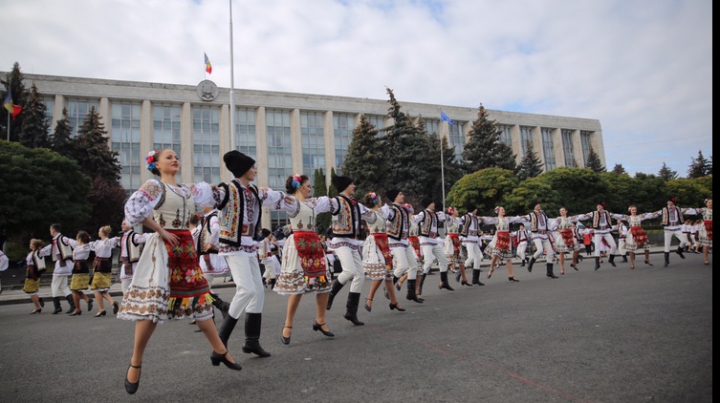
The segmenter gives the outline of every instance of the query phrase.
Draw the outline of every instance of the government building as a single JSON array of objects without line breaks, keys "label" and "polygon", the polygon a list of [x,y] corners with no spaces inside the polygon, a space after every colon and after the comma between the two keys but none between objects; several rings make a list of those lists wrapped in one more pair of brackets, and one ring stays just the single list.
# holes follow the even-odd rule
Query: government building
[{"label": "government building", "polygon": [[[173,148],[181,159],[181,182],[205,181],[215,183],[231,180],[229,171],[223,168],[222,155],[233,147],[253,157],[258,169],[257,186],[283,190],[286,176],[301,172],[311,177],[316,168],[323,168],[328,182],[331,167],[339,173],[355,127],[363,114],[378,130],[393,124],[387,116],[388,100],[234,89],[234,111],[230,111],[230,88],[219,88],[209,80],[201,81],[198,86],[25,74],[25,87],[36,85],[47,107],[47,117],[53,129],[66,107],[73,133],[77,132],[90,108],[95,107],[105,125],[112,149],[118,152],[122,170],[121,184],[128,191],[133,191],[153,175],[144,168],[144,158],[151,149]],[[502,131],[501,140],[511,146],[519,162],[524,155],[526,141],[530,140],[546,171],[563,166],[585,166],[591,146],[605,165],[605,158],[600,121],[595,119],[579,118],[487,110],[490,119],[498,123]],[[445,136],[459,159],[468,133],[477,117],[477,106],[463,107],[412,103],[400,99],[401,111],[410,117],[423,116],[428,133]],[[285,222],[284,213],[264,211],[263,226],[270,228]],[[452,125],[440,120],[440,109],[456,123]],[[230,130],[230,113],[234,113],[234,130]]]}]

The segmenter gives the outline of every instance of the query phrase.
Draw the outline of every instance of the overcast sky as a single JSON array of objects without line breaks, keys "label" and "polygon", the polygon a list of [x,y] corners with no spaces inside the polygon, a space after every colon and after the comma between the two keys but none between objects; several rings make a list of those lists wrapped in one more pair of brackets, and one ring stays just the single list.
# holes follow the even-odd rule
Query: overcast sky
[{"label": "overcast sky", "polygon": [[[232,0],[234,41],[235,88],[387,99],[385,86],[394,89],[397,100],[476,108],[481,102],[487,109],[597,119],[602,125],[608,170],[619,162],[630,172],[657,173],[664,161],[683,177],[699,149],[707,159],[712,153],[712,0],[415,0]],[[223,87],[230,87],[229,0],[0,0],[0,24],[5,38],[0,48],[0,70],[9,71],[16,60],[24,73],[185,84],[194,85],[205,78],[203,52],[209,56],[214,72],[208,77]]]}]

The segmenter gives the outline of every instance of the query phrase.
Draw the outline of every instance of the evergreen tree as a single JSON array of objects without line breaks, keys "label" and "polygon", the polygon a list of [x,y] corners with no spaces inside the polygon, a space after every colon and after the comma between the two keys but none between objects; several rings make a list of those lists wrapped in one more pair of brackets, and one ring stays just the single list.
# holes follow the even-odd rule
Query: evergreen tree
[{"label": "evergreen tree", "polygon": [[588,155],[588,159],[586,164],[586,168],[590,168],[597,173],[601,173],[606,172],[606,168],[603,166],[601,161],[598,155],[594,150],[592,146],[590,146]]},{"label": "evergreen tree", "polygon": [[48,132],[48,124],[46,114],[46,106],[40,96],[37,88],[34,83],[31,88],[30,94],[26,104],[23,109],[23,116],[19,138],[20,143],[29,148],[50,148],[50,142]]},{"label": "evergreen tree", "polygon": [[84,173],[93,178],[99,175],[105,179],[110,183],[116,183],[120,178],[121,166],[118,160],[118,153],[110,149],[108,145],[107,131],[105,129],[95,108],[92,106],[89,112],[78,131],[78,135],[75,141],[75,158]]},{"label": "evergreen tree", "polygon": [[376,137],[377,131],[373,125],[368,121],[364,115],[361,115],[360,122],[358,126],[353,130],[352,139],[349,145],[347,155],[343,162],[342,167],[343,175],[347,176],[353,179],[358,187],[357,191],[364,193],[368,191],[373,190],[377,192],[381,191],[380,184],[386,158],[383,154],[381,145],[379,139]]},{"label": "evergreen tree", "polygon": [[478,118],[474,121],[471,129],[469,133],[469,137],[462,154],[463,159],[466,161],[466,168],[469,174],[486,168],[495,167],[505,169],[514,170],[518,167],[515,161],[516,156],[512,153],[512,148],[500,140],[501,131],[496,122],[488,119],[488,114],[481,103],[478,109]]},{"label": "evergreen tree", "polygon": [[63,108],[62,119],[58,120],[53,134],[51,138],[51,149],[57,153],[69,158],[74,158],[75,154],[74,141],[71,136],[72,132],[69,122],[67,108]]},{"label": "evergreen tree", "polygon": [[[0,95],[4,103],[8,91],[11,92],[14,105],[24,106],[28,95],[24,85],[24,76],[20,70],[19,63],[15,62],[12,71],[6,74],[5,80],[0,80],[0,84],[3,84],[5,89]],[[10,141],[18,141],[25,112],[24,111],[10,120]],[[7,139],[7,124],[9,111],[4,107],[0,109],[0,130],[1,134],[0,138]]]},{"label": "evergreen tree", "polygon": [[454,148],[449,147],[447,138],[443,137],[441,142],[438,136],[428,134],[423,119],[419,119],[417,127],[427,145],[423,147],[427,150],[422,156],[424,156],[421,166],[425,168],[423,174],[418,180],[422,186],[421,190],[417,195],[421,197],[433,197],[439,204],[436,206],[438,210],[442,209],[443,195],[443,174],[444,176],[444,194],[447,196],[453,184],[463,176],[462,170],[459,164],[456,162]]},{"label": "evergreen tree", "polygon": [[521,181],[540,175],[543,171],[542,164],[538,156],[534,151],[532,143],[529,139],[526,142],[526,153],[517,169],[517,174]]},{"label": "evergreen tree", "polygon": [[667,166],[665,162],[663,162],[663,166],[661,168],[658,173],[658,176],[666,182],[675,179],[679,178],[678,177],[677,171],[672,170]]},{"label": "evergreen tree", "polygon": [[706,159],[704,157],[700,149],[698,152],[698,157],[693,159],[688,171],[688,178],[697,178],[710,175],[712,171],[712,167],[710,162]]},{"label": "evergreen tree", "polygon": [[615,164],[614,169],[613,167],[612,173],[616,174],[617,175],[627,174],[626,170],[625,169],[622,165],[622,164],[617,163],[619,164]]},{"label": "evergreen tree", "polygon": [[[320,168],[315,170],[314,175],[315,180],[313,190],[313,197],[318,198],[318,197],[327,196],[328,192],[328,189],[326,185],[326,177],[322,168]],[[329,228],[331,220],[331,213],[329,212],[321,213],[316,215],[316,231],[319,233],[323,233]]]}]

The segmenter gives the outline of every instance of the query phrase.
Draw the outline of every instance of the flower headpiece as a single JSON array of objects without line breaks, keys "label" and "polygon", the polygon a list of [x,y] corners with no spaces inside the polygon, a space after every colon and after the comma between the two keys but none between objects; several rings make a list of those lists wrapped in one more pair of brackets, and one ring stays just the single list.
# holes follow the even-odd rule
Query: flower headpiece
[{"label": "flower headpiece", "polygon": [[447,212],[450,216],[451,215],[455,214],[455,209],[453,207],[449,207],[447,210]]},{"label": "flower headpiece", "polygon": [[494,212],[496,215],[499,214],[500,208],[501,208],[500,206],[496,206],[494,210]]},{"label": "flower headpiece", "polygon": [[375,192],[371,191],[368,194],[373,201],[374,205],[378,205],[380,201],[379,198]]},{"label": "flower headpiece", "polygon": [[292,177],[292,186],[294,189],[298,189],[300,186],[302,182],[302,180],[301,176],[297,174],[293,174]]},{"label": "flower headpiece", "polygon": [[410,212],[414,211],[413,207],[411,207],[413,206],[407,203],[404,203],[402,206],[409,212]]},{"label": "flower headpiece", "polygon": [[146,167],[149,171],[153,172],[157,169],[156,164],[156,157],[155,159],[156,152],[155,150],[151,150],[146,157]]}]

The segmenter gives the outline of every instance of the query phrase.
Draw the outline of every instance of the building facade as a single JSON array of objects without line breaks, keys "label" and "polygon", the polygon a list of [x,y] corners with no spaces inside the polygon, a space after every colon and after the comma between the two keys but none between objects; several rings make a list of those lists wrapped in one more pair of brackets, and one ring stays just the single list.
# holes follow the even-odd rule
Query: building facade
[{"label": "building facade", "polygon": [[[44,98],[51,129],[61,117],[63,108],[67,108],[70,123],[75,134],[91,107],[95,107],[105,124],[111,148],[118,152],[122,170],[121,184],[128,191],[133,191],[153,176],[144,167],[144,157],[150,149],[172,148],[180,155],[181,172],[179,180],[185,182],[206,181],[215,183],[231,180],[230,173],[222,166],[222,155],[233,147],[255,158],[258,170],[257,185],[283,189],[285,178],[296,171],[311,176],[316,168],[323,168],[327,175],[333,167],[339,172],[355,127],[363,114],[378,129],[392,125],[392,119],[387,118],[387,100],[235,89],[234,130],[230,130],[229,88],[217,88],[207,79],[196,86],[25,74],[26,87],[34,83]],[[487,110],[489,118],[497,122],[502,130],[501,140],[511,146],[519,162],[525,154],[526,141],[530,140],[546,171],[561,166],[584,167],[591,146],[605,165],[605,157],[600,121],[593,119],[577,118]],[[400,101],[404,113],[411,117],[422,116],[425,120],[427,131],[447,138],[460,159],[466,136],[477,116],[477,108],[423,104]],[[286,220],[281,212],[263,212],[263,226],[273,228]],[[440,120],[440,109],[457,123],[452,125]]]}]

